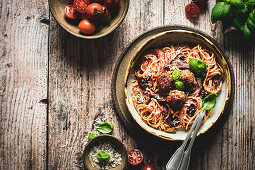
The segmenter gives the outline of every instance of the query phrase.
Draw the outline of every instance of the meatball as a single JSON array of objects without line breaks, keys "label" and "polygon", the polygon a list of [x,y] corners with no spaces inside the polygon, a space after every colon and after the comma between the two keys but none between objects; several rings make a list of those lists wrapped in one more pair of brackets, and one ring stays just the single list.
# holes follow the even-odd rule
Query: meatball
[{"label": "meatball", "polygon": [[175,110],[177,110],[181,108],[183,107],[181,106],[183,106],[187,99],[187,98],[186,94],[182,91],[177,90],[173,90],[171,91],[170,91],[166,99],[166,100],[170,105],[171,108]]},{"label": "meatball", "polygon": [[161,73],[157,79],[158,86],[161,91],[169,91],[173,86],[174,88],[174,82],[172,77],[170,73]]},{"label": "meatball", "polygon": [[187,70],[179,70],[180,76],[179,80],[183,82],[186,88],[187,87],[191,87],[196,84],[195,77],[193,73],[191,71]]}]

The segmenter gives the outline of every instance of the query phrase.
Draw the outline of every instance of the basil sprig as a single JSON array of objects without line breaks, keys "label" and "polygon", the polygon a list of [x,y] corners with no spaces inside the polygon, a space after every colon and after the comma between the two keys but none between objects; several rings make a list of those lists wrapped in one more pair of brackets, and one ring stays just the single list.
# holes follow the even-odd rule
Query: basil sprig
[{"label": "basil sprig", "polygon": [[204,110],[210,110],[215,107],[216,103],[217,95],[216,93],[213,93],[208,95],[203,99],[202,104],[203,111]]},{"label": "basil sprig", "polygon": [[218,21],[222,21],[229,15],[231,7],[231,5],[225,2],[218,2],[214,7],[212,10],[211,18],[213,23],[216,23]]},{"label": "basil sprig", "polygon": [[192,71],[199,75],[202,75],[206,72],[207,66],[205,62],[201,60],[193,58],[190,58],[189,61],[190,69],[191,67]]},{"label": "basil sprig", "polygon": [[172,77],[174,81],[178,81],[180,77],[180,73],[176,70],[174,70],[172,74]]},{"label": "basil sprig", "polygon": [[97,155],[97,159],[101,162],[105,162],[109,160],[110,158],[110,157],[107,153],[103,152],[99,152]]},{"label": "basil sprig", "polygon": [[95,133],[90,133],[88,137],[89,140],[93,139],[95,137]]},{"label": "basil sprig", "polygon": [[177,89],[181,91],[184,90],[184,83],[178,80],[178,81],[175,82],[175,85]]},{"label": "basil sprig", "polygon": [[181,91],[184,90],[184,83],[180,81],[179,82],[180,74],[177,70],[174,70],[172,73],[172,77],[174,81],[176,88]]},{"label": "basil sprig", "polygon": [[247,38],[251,37],[255,32],[255,0],[222,0],[222,2],[220,2],[216,3],[216,4],[212,10],[211,18],[213,23],[217,22],[218,21],[224,21],[226,25],[235,27],[237,30],[242,31],[244,37]]},{"label": "basil sprig", "polygon": [[114,125],[112,123],[108,122],[104,122],[100,124],[95,128],[98,130],[98,131],[104,134],[107,134],[112,132],[114,128]]}]

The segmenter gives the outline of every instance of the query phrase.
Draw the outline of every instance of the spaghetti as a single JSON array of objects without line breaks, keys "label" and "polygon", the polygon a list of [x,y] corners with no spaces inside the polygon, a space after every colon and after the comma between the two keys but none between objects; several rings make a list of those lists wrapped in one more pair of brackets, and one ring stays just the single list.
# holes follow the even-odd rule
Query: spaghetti
[{"label": "spaghetti", "polygon": [[[155,49],[142,57],[137,66],[135,74],[136,80],[132,88],[133,93],[132,96],[133,103],[141,118],[145,123],[154,128],[167,132],[173,132],[180,128],[189,129],[193,123],[196,116],[202,109],[202,99],[208,94],[217,93],[222,89],[223,71],[220,65],[216,62],[215,57],[213,52],[199,45],[193,47],[182,45],[184,46],[174,46],[170,46],[159,49]],[[204,61],[207,66],[206,74],[198,76],[192,72],[189,66],[189,61],[190,57]],[[182,91],[177,90],[173,83],[173,79],[171,75],[174,70],[177,70],[180,74],[180,78],[184,84],[185,89]],[[209,112],[204,116],[204,121],[209,116]]]}]

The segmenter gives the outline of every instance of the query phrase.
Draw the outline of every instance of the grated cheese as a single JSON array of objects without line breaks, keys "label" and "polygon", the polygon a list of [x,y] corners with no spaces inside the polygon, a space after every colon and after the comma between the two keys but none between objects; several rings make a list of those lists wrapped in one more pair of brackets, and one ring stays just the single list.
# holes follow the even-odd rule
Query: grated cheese
[{"label": "grated cheese", "polygon": [[[122,158],[121,159],[121,154],[119,153],[115,150],[113,145],[108,141],[100,141],[93,147],[92,147],[89,153],[89,159],[93,167],[98,168],[96,169],[102,170],[107,169],[114,168],[121,164]],[[101,162],[97,159],[97,154],[100,152],[104,152],[110,156],[110,159],[106,162],[103,163]]]}]

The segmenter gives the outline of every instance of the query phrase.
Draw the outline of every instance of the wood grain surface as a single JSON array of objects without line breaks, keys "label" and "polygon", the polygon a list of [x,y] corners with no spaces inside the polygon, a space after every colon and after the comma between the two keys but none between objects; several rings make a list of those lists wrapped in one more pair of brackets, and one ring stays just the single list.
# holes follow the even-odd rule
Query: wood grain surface
[{"label": "wood grain surface", "polygon": [[48,62],[48,44],[49,12],[46,0],[29,0],[19,1],[10,0],[6,1],[0,1],[0,79],[0,165],[0,169],[46,169],[47,149],[46,151],[47,137],[46,129],[47,123],[47,94]]},{"label": "wood grain surface", "polygon": [[115,126],[113,135],[121,140],[128,150],[135,147],[141,148],[145,155],[145,163],[153,163],[159,170],[164,168],[166,163],[180,143],[166,142],[159,144],[128,134],[121,121],[114,111],[111,99],[111,83],[112,73],[117,60],[121,53],[134,38],[146,31],[162,25],[177,24],[192,27],[199,29],[215,38],[223,47],[233,66],[235,77],[235,93],[233,105],[221,120],[205,135],[196,140],[192,155],[190,169],[194,170],[207,169],[211,170],[226,169],[255,169],[255,133],[254,129],[255,123],[255,96],[254,91],[255,45],[254,41],[243,41],[237,33],[222,34],[223,29],[220,23],[212,24],[210,18],[210,12],[217,0],[210,0],[207,6],[203,7],[199,20],[193,23],[186,19],[184,12],[184,8],[188,0],[130,0],[130,7],[124,22],[112,33],[105,37],[94,40],[86,40],[74,37],[60,27],[49,12],[48,3],[44,0],[29,0],[21,1],[9,0],[5,1],[0,0],[0,29],[1,33],[0,50],[0,145],[0,169],[79,169],[83,167],[82,153],[89,133],[95,131],[95,124],[99,120],[112,122]]}]

